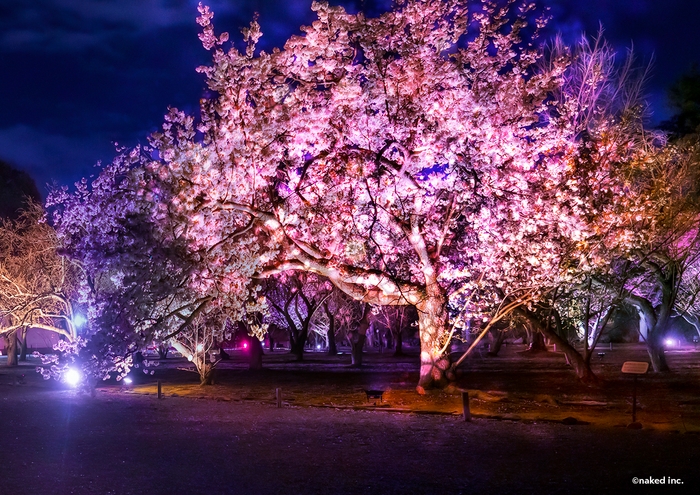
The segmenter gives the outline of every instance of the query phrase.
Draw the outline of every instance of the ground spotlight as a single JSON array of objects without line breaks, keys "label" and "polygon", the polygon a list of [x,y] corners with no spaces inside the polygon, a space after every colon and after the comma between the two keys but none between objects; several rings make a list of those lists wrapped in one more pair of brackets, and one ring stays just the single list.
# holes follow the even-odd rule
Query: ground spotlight
[{"label": "ground spotlight", "polygon": [[64,374],[64,380],[68,385],[72,387],[76,387],[81,381],[82,375],[79,371],[73,368],[69,368]]},{"label": "ground spotlight", "polygon": [[86,318],[82,315],[80,314],[76,314],[73,318],[73,323],[76,328],[80,328],[81,327],[87,322]]}]

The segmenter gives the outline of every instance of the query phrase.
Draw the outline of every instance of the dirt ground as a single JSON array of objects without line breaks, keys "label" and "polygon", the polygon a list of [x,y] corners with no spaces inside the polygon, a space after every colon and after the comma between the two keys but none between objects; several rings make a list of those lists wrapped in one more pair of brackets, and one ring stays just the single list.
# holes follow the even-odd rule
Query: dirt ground
[{"label": "dirt ground", "polygon": [[[93,397],[41,379],[30,364],[14,369],[0,368],[0,493],[44,494],[315,493],[535,493],[646,492],[649,487],[634,486],[633,478],[664,481],[668,491],[697,487],[700,422],[700,351],[689,348],[668,353],[673,373],[643,376],[638,383],[638,418],[643,430],[626,429],[631,420],[632,378],[619,373],[623,361],[647,359],[641,346],[617,345],[595,361],[594,368],[606,383],[593,389],[578,385],[558,352],[525,358],[520,346],[508,346],[497,358],[476,354],[467,360],[457,387],[468,390],[474,421],[463,422],[461,394],[457,388],[422,396],[415,394],[418,364],[416,355],[395,359],[389,354],[368,353],[363,369],[349,368],[349,355],[332,358],[313,352],[298,364],[287,353],[266,354],[263,372],[246,371],[245,356],[237,352],[220,368],[215,386],[199,387],[196,374],[184,370],[187,361],[171,359],[153,368],[154,374],[142,375],[133,386],[105,382]],[[363,389],[385,390],[382,401],[368,401]],[[282,389],[282,408],[275,407],[276,388]],[[161,381],[163,398],[157,399],[156,379]]]},{"label": "dirt ground", "polygon": [[[528,355],[522,345],[505,346],[496,358],[476,351],[462,366],[454,388],[421,396],[414,392],[418,377],[417,349],[409,349],[407,357],[395,358],[389,353],[366,353],[362,369],[352,369],[348,354],[331,358],[322,353],[307,353],[304,362],[296,362],[288,353],[280,352],[265,355],[264,371],[248,372],[246,357],[242,352],[233,353],[231,360],[220,363],[215,386],[199,387],[195,373],[183,371],[190,363],[174,359],[150,368],[154,375],[135,374],[136,382],[133,386],[104,385],[101,390],[107,393],[157,394],[156,380],[160,378],[164,395],[204,397],[215,399],[275,404],[275,388],[280,388],[284,403],[300,406],[363,409],[379,409],[397,412],[432,413],[462,415],[462,390],[468,391],[471,412],[475,417],[521,421],[543,421],[556,422],[573,417],[579,421],[605,427],[623,427],[632,422],[633,375],[621,374],[622,364],[627,361],[649,361],[644,346],[632,344],[615,344],[612,350],[608,347],[598,349],[593,358],[593,369],[602,380],[601,387],[586,387],[577,382],[562,353],[556,352]],[[685,433],[700,433],[700,350],[689,346],[667,352],[667,358],[673,371],[665,374],[648,373],[637,379],[637,420],[644,428]],[[368,400],[363,390],[383,390],[382,401]]]}]

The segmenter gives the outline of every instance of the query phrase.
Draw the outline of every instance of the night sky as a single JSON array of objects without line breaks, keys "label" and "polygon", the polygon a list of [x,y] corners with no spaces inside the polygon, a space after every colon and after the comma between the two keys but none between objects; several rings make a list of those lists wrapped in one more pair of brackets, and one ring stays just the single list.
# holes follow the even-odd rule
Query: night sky
[{"label": "night sky", "polygon": [[[195,113],[204,88],[204,77],[194,71],[196,66],[208,63],[209,55],[197,40],[196,0],[0,0],[0,158],[31,174],[45,195],[47,183],[69,184],[96,173],[95,163],[100,160],[107,162],[115,155],[113,142],[129,146],[146,142],[147,135],[158,128],[169,105]],[[652,77],[647,87],[653,110],[652,125],[668,117],[664,96],[665,89],[700,59],[700,2],[696,0],[540,0],[539,4],[551,7],[550,33],[560,31],[569,42],[576,39],[584,32],[595,34],[601,21],[607,39],[622,52],[633,42],[641,64],[654,58]],[[283,45],[285,39],[313,20],[309,0],[209,0],[217,32],[228,31],[236,41],[240,27],[246,26],[256,11],[265,35],[261,43],[265,49]],[[371,14],[390,7],[390,0],[343,1],[331,0],[331,4],[341,3],[354,12],[361,6]]]}]

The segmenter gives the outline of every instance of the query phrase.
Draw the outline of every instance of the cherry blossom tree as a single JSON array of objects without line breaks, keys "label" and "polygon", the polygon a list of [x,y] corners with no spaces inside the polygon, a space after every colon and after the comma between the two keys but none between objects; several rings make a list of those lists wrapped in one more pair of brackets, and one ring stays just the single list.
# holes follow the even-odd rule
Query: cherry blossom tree
[{"label": "cherry blossom tree", "polygon": [[210,383],[212,367],[204,358],[204,343],[222,340],[225,319],[237,321],[244,317],[254,297],[250,276],[255,270],[255,259],[240,255],[231,260],[217,256],[212,264],[211,252],[222,246],[255,257],[256,249],[245,244],[243,249],[236,244],[240,240],[230,236],[204,248],[188,239],[176,214],[167,207],[170,196],[169,184],[163,182],[147,168],[149,149],[136,148],[122,153],[90,184],[84,179],[73,193],[65,189],[54,192],[48,200],[62,252],[72,260],[79,262],[86,273],[79,301],[87,307],[89,335],[81,354],[87,357],[82,364],[89,375],[104,379],[113,371],[122,376],[130,369],[132,354],[157,341],[175,346],[194,362],[203,384]]},{"label": "cherry blossom tree", "polygon": [[682,318],[695,328],[698,337],[700,338],[700,263],[695,259],[693,263],[689,263],[683,273],[683,280],[679,288],[677,296],[677,312]]},{"label": "cherry blossom tree", "polygon": [[393,341],[393,345],[395,349],[394,356],[399,357],[404,355],[403,350],[403,334],[407,328],[414,322],[415,317],[409,306],[386,306],[376,308],[375,322],[385,330],[386,330]]},{"label": "cherry blossom tree", "polygon": [[312,324],[331,295],[333,288],[329,282],[313,274],[302,272],[291,272],[268,280],[267,288],[264,293],[270,307],[270,321],[281,328],[286,328],[289,334],[291,353],[295,355],[297,360],[302,361],[305,346],[312,330]]},{"label": "cherry blossom tree", "polygon": [[[697,151],[693,145],[688,148],[674,144],[664,147],[637,149],[628,159],[615,162],[619,178],[616,189],[621,198],[599,203],[605,213],[592,221],[600,234],[587,240],[599,243],[583,251],[587,256],[576,265],[571,283],[558,285],[552,293],[538,299],[532,308],[517,308],[515,313],[535,326],[546,336],[563,349],[580,379],[589,382],[597,382],[590,368],[591,355],[606,325],[617,310],[628,308],[639,314],[641,339],[646,345],[654,371],[668,370],[663,348],[663,340],[673,314],[686,315],[692,322],[696,296],[695,267],[699,258],[698,241],[699,214],[697,184]],[[563,321],[579,329],[583,347],[580,353],[566,342]]]},{"label": "cherry blossom tree", "polygon": [[[566,169],[547,99],[558,83],[565,64],[543,70],[537,69],[538,49],[520,38],[530,5],[507,9],[490,4],[409,0],[374,20],[322,3],[313,3],[318,19],[274,53],[260,52],[256,44],[261,34],[255,21],[244,31],[245,51],[221,48],[229,36],[214,34],[209,8],[200,6],[203,45],[213,51],[213,65],[200,68],[216,97],[202,100],[201,141],[195,140],[194,120],[173,109],[162,132],[151,139],[161,159],[148,166],[174,188],[170,206],[189,226],[181,229],[193,244],[214,245],[213,235],[227,237],[255,231],[264,266],[256,275],[265,277],[293,269],[322,275],[356,300],[377,305],[413,305],[418,309],[421,347],[421,376],[418,390],[445,384],[450,373],[448,296],[458,284],[473,282],[482,271],[499,280],[504,270],[488,254],[499,245],[498,216],[510,211],[541,238],[547,235],[540,226],[547,221],[570,229],[558,213],[541,220],[528,214],[531,204],[518,198],[536,182],[552,194]],[[533,273],[541,270],[531,263]]]},{"label": "cherry blossom tree", "polygon": [[333,356],[338,354],[338,341],[346,341],[352,334],[353,329],[357,328],[362,315],[361,304],[356,301],[342,291],[335,289],[323,303],[323,311],[318,311],[318,317],[314,320],[314,324],[318,327],[317,333],[321,333],[325,332],[329,355]]},{"label": "cherry blossom tree", "polygon": [[[485,317],[484,333],[517,310],[539,322],[540,332],[556,340],[541,315],[553,315],[555,296],[562,286],[584,283],[587,277],[644,244],[637,217],[647,218],[645,189],[634,178],[636,169],[647,174],[649,149],[634,101],[638,86],[617,84],[627,78],[612,72],[611,52],[604,44],[582,45],[572,53],[558,42],[547,59],[536,44],[542,19],[527,27],[532,5],[491,2],[405,0],[375,19],[321,3],[312,4],[318,20],[270,54],[259,50],[260,28],[256,21],[243,31],[245,50],[225,46],[229,34],[215,35],[210,9],[200,5],[201,42],[213,54],[211,66],[200,68],[213,95],[202,100],[200,121],[171,108],[161,131],[151,136],[150,145],[122,155],[90,186],[83,182],[75,194],[58,196],[56,220],[65,250],[90,268],[86,293],[92,307],[94,327],[107,328],[124,349],[134,349],[147,340],[176,338],[201,316],[216,314],[242,319],[247,301],[255,299],[257,280],[299,272],[323,278],[364,306],[357,330],[351,332],[354,362],[359,364],[372,306],[415,306],[421,341],[419,391],[446,384],[451,377],[450,340],[464,322]],[[561,338],[560,342],[579,371],[586,362]]]},{"label": "cherry blossom tree", "polygon": [[[220,351],[218,355],[213,352],[222,339],[229,340],[232,336],[231,329],[234,323],[228,315],[214,311],[209,311],[208,313],[199,315],[180,331],[171,337],[169,343],[192,363],[200,379],[200,385],[210,385],[214,383],[214,374],[217,366],[222,359]],[[254,301],[246,305],[246,321],[238,322],[250,337],[250,369],[261,369],[262,346],[261,342],[267,330],[267,325],[262,323],[257,316],[266,309],[263,298],[259,301]]]},{"label": "cherry blossom tree", "polygon": [[[491,219],[489,227],[479,232],[480,242],[477,246],[481,264],[499,269],[484,272],[475,288],[465,286],[461,291],[464,315],[459,322],[486,320],[479,328],[479,335],[469,351],[494,327],[513,317],[524,322],[562,349],[581,381],[593,383],[597,381],[590,367],[590,348],[586,344],[582,355],[565,338],[561,315],[579,304],[571,299],[578,297],[591,285],[592,277],[608,280],[620,260],[628,259],[648,238],[648,233],[635,220],[656,215],[648,201],[647,187],[635,177],[650,171],[649,164],[657,154],[654,137],[643,128],[644,107],[642,89],[646,71],[637,67],[631,50],[620,64],[616,53],[600,34],[591,40],[584,38],[571,49],[557,39],[550,45],[547,56],[540,60],[545,72],[556,69],[563,59],[569,61],[560,82],[550,95],[555,101],[556,125],[547,128],[559,140],[558,153],[548,158],[550,163],[559,161],[564,167],[555,174],[538,173],[516,196],[491,202],[489,211],[479,213]],[[588,329],[593,320],[579,310],[577,315],[585,320],[585,333],[600,335],[599,329]],[[610,314],[614,297],[600,311]],[[623,291],[618,287],[608,290],[621,295]]]},{"label": "cherry blossom tree", "polygon": [[635,228],[645,231],[645,242],[640,244],[630,254],[624,268],[624,302],[638,312],[640,319],[640,332],[646,344],[654,371],[668,371],[668,366],[664,357],[663,341],[670,324],[673,314],[683,314],[692,304],[694,282],[693,277],[694,267],[700,259],[700,192],[698,188],[698,160],[697,143],[671,145],[662,150],[646,168],[637,172],[635,180],[643,186],[645,209],[630,219]]}]

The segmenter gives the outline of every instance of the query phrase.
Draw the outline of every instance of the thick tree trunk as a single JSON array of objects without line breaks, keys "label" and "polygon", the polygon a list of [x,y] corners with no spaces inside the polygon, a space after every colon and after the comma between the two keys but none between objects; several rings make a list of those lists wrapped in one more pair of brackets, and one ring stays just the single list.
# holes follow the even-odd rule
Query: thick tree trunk
[{"label": "thick tree trunk", "polygon": [[666,372],[670,371],[667,361],[665,357],[664,340],[668,327],[670,316],[670,308],[665,308],[660,312],[660,316],[657,321],[653,329],[650,333],[647,339],[647,350],[654,372]]},{"label": "thick tree trunk", "polygon": [[328,356],[334,356],[338,354],[335,336],[336,328],[336,321],[335,316],[330,309],[326,301],[325,303],[324,301],[323,308],[329,320],[329,327],[327,331],[328,349]]},{"label": "thick tree trunk", "polygon": [[395,350],[393,356],[398,357],[404,356],[403,350],[402,347],[402,334],[400,326],[397,334],[395,334]]},{"label": "thick tree trunk", "polygon": [[444,292],[436,282],[427,285],[425,300],[416,306],[418,313],[421,350],[420,357],[420,376],[417,391],[422,394],[429,389],[446,387],[450,380],[454,378],[450,370],[450,362],[449,353],[443,350],[446,346],[443,340],[447,330],[448,317],[446,299]]},{"label": "thick tree trunk", "polygon": [[290,332],[290,352],[295,356],[297,361],[303,361],[304,350],[306,343],[308,335],[308,329],[304,329],[296,332]]},{"label": "thick tree trunk", "polygon": [[350,340],[352,364],[353,367],[360,367],[362,364],[363,350],[366,339],[366,337],[371,325],[370,320],[370,308],[369,304],[365,304],[363,311],[363,315],[356,330],[351,333],[349,340]]},{"label": "thick tree trunk", "polygon": [[259,370],[263,368],[262,363],[263,349],[262,344],[258,338],[252,336],[249,340],[250,347],[249,362],[249,370]]},{"label": "thick tree trunk", "polygon": [[656,372],[666,372],[670,371],[665,355],[663,344],[662,337],[654,332],[647,339],[647,352],[649,356],[653,371]]},{"label": "thick tree trunk", "polygon": [[169,345],[167,344],[160,344],[157,349],[158,355],[161,360],[167,359],[168,354],[169,350]]},{"label": "thick tree trunk", "polygon": [[28,348],[27,337],[29,329],[30,328],[26,327],[23,329],[20,350],[19,361],[27,361],[27,354]]},{"label": "thick tree trunk", "polygon": [[536,315],[523,308],[517,308],[513,313],[523,317],[529,322],[533,332],[533,340],[536,335],[545,336],[560,349],[563,351],[576,374],[577,378],[587,385],[594,385],[599,383],[600,381],[595,375],[580,353],[564,339],[551,329],[542,324]]},{"label": "thick tree trunk", "polygon": [[554,332],[545,329],[545,334],[549,340],[553,343],[565,354],[577,377],[583,383],[589,385],[595,385],[601,382],[593,372],[590,366],[569,342]]},{"label": "thick tree trunk", "polygon": [[144,359],[143,354],[141,351],[137,351],[133,353],[132,358],[133,367],[136,368],[142,368],[143,363]]},{"label": "thick tree trunk", "polygon": [[172,340],[172,345],[176,350],[184,356],[194,365],[195,369],[199,376],[200,380],[200,386],[211,385],[214,381],[214,376],[215,366],[218,361],[214,363],[207,360],[207,353],[202,350],[193,353],[185,346],[176,340]]},{"label": "thick tree trunk", "polygon": [[327,334],[328,342],[328,356],[334,356],[338,354],[336,341],[335,336],[335,326],[336,325],[332,324],[329,329]]},{"label": "thick tree trunk", "polygon": [[[538,331],[533,331],[531,341],[528,347],[527,351],[532,352],[547,352],[548,350],[544,340],[544,335]],[[539,326],[544,327],[544,324]]]},{"label": "thick tree trunk", "polygon": [[7,357],[7,366],[18,366],[17,353],[17,338],[16,331],[4,335],[4,344],[5,350]]},{"label": "thick tree trunk", "polygon": [[628,295],[625,302],[636,309],[639,315],[640,323],[640,335],[645,339],[648,354],[651,362],[652,368],[654,372],[663,372],[670,371],[665,356],[662,339],[665,329],[666,315],[670,311],[664,311],[663,304],[658,319],[653,306],[647,299],[634,295]]},{"label": "thick tree trunk", "polygon": [[219,348],[219,360],[230,360],[230,356],[221,345]]},{"label": "thick tree trunk", "polygon": [[351,361],[353,367],[361,367],[363,358],[363,350],[366,339],[366,335],[357,332],[352,336],[350,340],[351,348]]},{"label": "thick tree trunk", "polygon": [[587,365],[590,366],[591,358],[605,327],[607,324],[615,308],[611,307],[607,309],[605,314],[601,321],[599,321],[592,336],[592,341],[589,346],[587,334],[589,334],[588,328],[586,331],[586,339],[584,342],[584,350],[583,357]]},{"label": "thick tree trunk", "polygon": [[200,376],[200,386],[206,386],[214,384],[214,373],[215,369],[213,363],[205,363],[198,367],[198,371]]},{"label": "thick tree trunk", "polygon": [[504,341],[505,340],[506,330],[497,330],[495,333],[495,337],[490,349],[487,354],[493,357],[497,356]]},{"label": "thick tree trunk", "polygon": [[200,376],[200,386],[205,386],[214,384],[214,379],[215,363],[208,361],[207,357],[207,353],[203,352],[197,352],[194,357],[193,362]]}]

